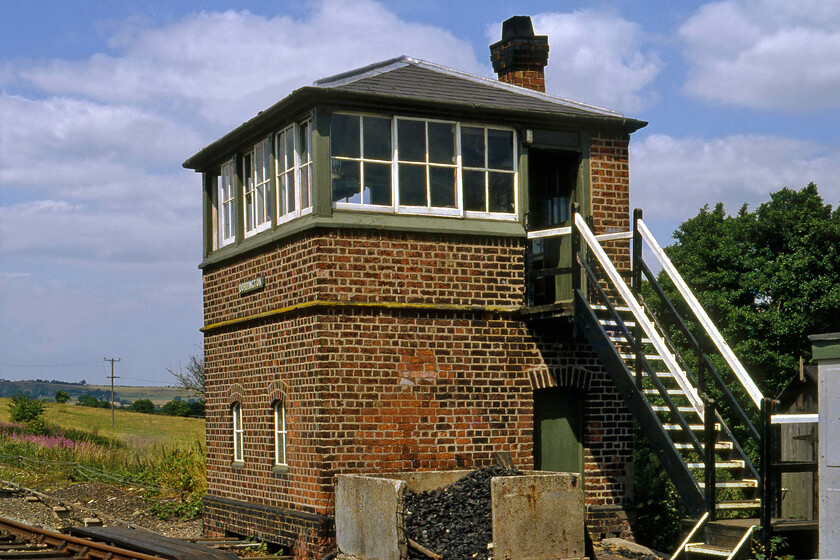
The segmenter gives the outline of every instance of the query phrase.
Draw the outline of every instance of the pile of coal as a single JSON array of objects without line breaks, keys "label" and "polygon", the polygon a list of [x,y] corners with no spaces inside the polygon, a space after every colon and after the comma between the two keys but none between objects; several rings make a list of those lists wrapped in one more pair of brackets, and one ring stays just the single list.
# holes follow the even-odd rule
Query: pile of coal
[{"label": "pile of coal", "polygon": [[[519,470],[511,470],[497,465],[478,469],[451,485],[434,490],[417,494],[411,491],[406,492],[404,502],[406,510],[405,529],[408,537],[447,560],[484,560],[492,556],[492,549],[488,549],[488,543],[492,543],[491,482],[492,477],[522,475]],[[430,560],[425,556],[409,547],[409,557],[415,560]]]}]

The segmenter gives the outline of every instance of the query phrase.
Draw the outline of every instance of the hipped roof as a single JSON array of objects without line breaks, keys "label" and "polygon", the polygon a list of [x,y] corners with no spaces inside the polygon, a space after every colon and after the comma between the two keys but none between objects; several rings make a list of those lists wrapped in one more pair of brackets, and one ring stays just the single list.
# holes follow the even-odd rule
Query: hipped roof
[{"label": "hipped roof", "polygon": [[203,149],[184,162],[183,166],[192,169],[201,169],[214,164],[237,149],[254,141],[285,115],[310,108],[319,103],[351,104],[370,103],[376,106],[402,104],[470,113],[531,120],[544,123],[562,121],[578,122],[582,126],[595,126],[619,129],[629,134],[646,125],[645,121],[626,118],[621,113],[459,71],[415,58],[402,56],[316,81],[313,85],[299,88],[282,100]]}]

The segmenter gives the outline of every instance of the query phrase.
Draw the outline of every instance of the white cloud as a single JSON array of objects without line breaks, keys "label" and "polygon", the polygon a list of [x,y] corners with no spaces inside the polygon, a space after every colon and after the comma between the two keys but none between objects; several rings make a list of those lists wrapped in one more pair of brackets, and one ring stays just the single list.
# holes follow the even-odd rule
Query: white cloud
[{"label": "white cloud", "polygon": [[691,94],[715,101],[752,108],[806,111],[837,107],[840,100],[840,3],[821,0],[804,0],[800,2],[781,0],[729,0],[702,5],[679,31],[685,46],[685,55],[691,66],[685,88]]},{"label": "white cloud", "polygon": [[[614,13],[591,10],[581,10],[571,13],[548,13],[535,15],[532,19],[536,35],[548,35],[550,43],[549,61],[546,70],[546,85],[548,93],[628,113],[635,113],[655,101],[655,94],[651,86],[664,65],[655,52],[645,49],[647,38],[640,26]],[[492,42],[498,41],[501,34],[501,26],[495,25],[488,30],[487,37]]]},{"label": "white cloud", "polygon": [[199,13],[155,29],[133,19],[110,41],[111,53],[98,53],[83,61],[56,60],[41,66],[17,65],[15,71],[20,80],[51,94],[81,96],[109,103],[147,105],[175,114],[189,114],[222,126],[223,130],[242,122],[299,87],[309,84],[316,79],[391,57],[406,54],[423,58],[471,72],[482,72],[471,46],[440,28],[402,21],[380,4],[371,1],[325,0],[316,4],[304,21],[285,16],[267,18],[245,12]]},{"label": "white cloud", "polygon": [[[769,193],[788,187],[798,190],[812,181],[816,183],[824,201],[836,207],[840,201],[840,150],[823,146],[816,143],[781,137],[748,135],[735,135],[709,140],[697,138],[676,138],[664,135],[653,135],[631,146],[632,205],[644,209],[647,223],[664,223],[670,228],[695,215],[706,204],[724,203],[727,212],[734,213],[746,202],[753,209],[769,199]],[[670,234],[660,230],[657,235]]]}]

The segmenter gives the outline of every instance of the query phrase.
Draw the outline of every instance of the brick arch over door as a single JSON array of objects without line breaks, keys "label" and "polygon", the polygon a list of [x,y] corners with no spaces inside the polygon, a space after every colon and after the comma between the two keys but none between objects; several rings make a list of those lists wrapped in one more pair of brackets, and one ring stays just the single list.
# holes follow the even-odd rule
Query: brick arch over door
[{"label": "brick arch over door", "polygon": [[586,368],[575,366],[554,367],[550,368],[544,365],[532,369],[527,372],[531,386],[533,390],[557,387],[564,387],[581,389],[583,391],[588,391],[593,377],[594,372]]}]

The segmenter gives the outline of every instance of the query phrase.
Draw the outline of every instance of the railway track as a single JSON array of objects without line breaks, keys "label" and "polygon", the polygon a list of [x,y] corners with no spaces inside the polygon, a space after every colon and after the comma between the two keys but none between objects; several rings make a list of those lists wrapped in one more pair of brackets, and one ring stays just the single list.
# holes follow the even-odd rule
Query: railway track
[{"label": "railway track", "polygon": [[160,557],[133,551],[118,547],[27,525],[5,518],[0,518],[0,558],[29,558],[41,560],[75,558],[86,560],[160,560]]}]

